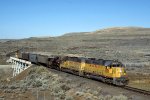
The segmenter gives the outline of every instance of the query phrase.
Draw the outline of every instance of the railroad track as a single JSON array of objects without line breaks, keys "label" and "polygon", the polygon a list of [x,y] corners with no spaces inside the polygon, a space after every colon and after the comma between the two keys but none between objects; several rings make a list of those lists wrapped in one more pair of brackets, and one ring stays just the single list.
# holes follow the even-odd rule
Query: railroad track
[{"label": "railroad track", "polygon": [[[134,88],[135,87],[125,86],[125,87],[123,87],[123,89],[126,89],[127,90],[143,94],[145,95],[150,95],[150,91],[147,91],[147,90],[142,90],[142,89]],[[53,72],[57,72],[58,70],[55,69],[50,69],[48,68],[48,70],[54,71]],[[96,80],[97,81],[97,80]],[[118,86],[117,86],[118,87]],[[120,88],[120,87],[119,87]],[[122,88],[122,87],[121,88]]]},{"label": "railroad track", "polygon": [[128,86],[125,86],[124,89],[129,90],[135,92],[141,93],[145,95],[150,95],[150,91],[140,89]]}]

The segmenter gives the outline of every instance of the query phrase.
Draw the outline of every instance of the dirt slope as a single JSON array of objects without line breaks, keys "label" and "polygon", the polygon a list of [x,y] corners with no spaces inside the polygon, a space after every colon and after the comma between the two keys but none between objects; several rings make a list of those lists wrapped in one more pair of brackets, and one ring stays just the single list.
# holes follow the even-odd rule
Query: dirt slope
[{"label": "dirt slope", "polygon": [[[43,66],[33,66],[35,67],[31,67],[20,74],[8,83],[6,84],[1,85],[1,82],[0,85],[0,99],[13,100],[62,100],[130,100],[149,100],[149,96],[144,95],[125,90],[120,88],[109,85],[96,81],[84,78],[66,73],[51,69],[44,68]],[[13,80],[15,79],[16,81]]]}]

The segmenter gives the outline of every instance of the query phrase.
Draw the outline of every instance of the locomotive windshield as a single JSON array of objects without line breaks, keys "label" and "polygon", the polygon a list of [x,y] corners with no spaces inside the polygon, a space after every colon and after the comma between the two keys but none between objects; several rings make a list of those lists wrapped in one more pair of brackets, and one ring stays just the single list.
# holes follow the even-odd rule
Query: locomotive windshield
[{"label": "locomotive windshield", "polygon": [[113,62],[112,67],[124,67],[124,65],[123,64],[118,62],[119,63],[115,63],[115,65]]},{"label": "locomotive windshield", "polygon": [[117,61],[109,60],[105,60],[105,65],[104,63],[105,66],[116,67],[123,67],[125,66],[121,63]]}]

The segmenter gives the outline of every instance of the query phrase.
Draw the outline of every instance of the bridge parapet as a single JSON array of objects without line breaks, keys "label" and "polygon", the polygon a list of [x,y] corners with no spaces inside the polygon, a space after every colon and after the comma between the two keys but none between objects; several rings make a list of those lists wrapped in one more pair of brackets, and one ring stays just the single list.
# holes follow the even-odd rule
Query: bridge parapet
[{"label": "bridge parapet", "polygon": [[32,64],[32,63],[28,61],[20,59],[14,57],[10,57],[9,62],[12,63],[13,73],[13,77],[17,75],[23,71],[33,65]]}]

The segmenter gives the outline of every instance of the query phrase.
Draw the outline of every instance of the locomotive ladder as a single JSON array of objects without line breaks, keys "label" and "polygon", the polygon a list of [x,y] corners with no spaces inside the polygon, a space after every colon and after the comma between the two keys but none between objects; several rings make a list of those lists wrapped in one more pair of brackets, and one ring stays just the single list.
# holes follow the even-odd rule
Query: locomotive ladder
[{"label": "locomotive ladder", "polygon": [[12,64],[13,72],[13,77],[17,75],[23,71],[31,66],[32,66],[31,62],[24,60],[13,57],[9,57],[11,58],[7,61],[10,62]]}]

